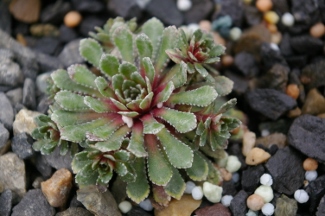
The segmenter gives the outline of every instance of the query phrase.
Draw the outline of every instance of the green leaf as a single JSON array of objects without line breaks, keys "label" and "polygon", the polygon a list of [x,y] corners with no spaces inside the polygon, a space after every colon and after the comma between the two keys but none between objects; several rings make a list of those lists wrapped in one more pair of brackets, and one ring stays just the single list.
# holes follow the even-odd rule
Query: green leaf
[{"label": "green leaf", "polygon": [[97,88],[101,94],[102,95],[107,98],[114,97],[114,91],[109,87],[108,83],[105,79],[104,77],[97,77],[95,81],[95,83],[97,87]]},{"label": "green leaf", "polygon": [[144,59],[142,58],[147,57],[152,58],[153,50],[153,46],[148,36],[142,33],[138,35],[136,39],[136,45],[139,53],[140,59]]},{"label": "green leaf", "polygon": [[110,99],[115,106],[120,110],[124,111],[128,111],[128,108],[123,104],[117,100],[113,99],[115,98],[110,98]]},{"label": "green leaf", "polygon": [[143,133],[146,134],[157,134],[161,129],[165,127],[164,125],[158,122],[157,121],[156,119],[151,116],[153,115],[147,114],[140,118],[140,119],[143,123],[144,127]]},{"label": "green leaf", "polygon": [[172,94],[168,101],[168,103],[176,104],[180,104],[191,105],[202,107],[208,106],[210,104],[217,98],[218,94],[211,86],[204,86],[193,90]]},{"label": "green leaf", "polygon": [[234,107],[235,107],[236,103],[237,103],[237,99],[236,98],[232,98],[234,99],[231,99],[225,103],[218,109],[217,113],[224,113],[230,109]]},{"label": "green leaf", "polygon": [[136,178],[134,182],[129,182],[126,188],[126,192],[129,198],[134,201],[134,202],[139,203],[144,200],[148,196],[150,191],[150,187],[147,180],[145,169],[145,160],[142,158],[138,158],[133,162],[133,166],[135,170],[136,176]]},{"label": "green leaf", "polygon": [[118,73],[118,69],[120,64],[119,63],[118,59],[114,56],[109,54],[103,54],[101,58],[99,64],[99,69],[106,75],[110,78],[114,76],[114,75]]},{"label": "green leaf", "polygon": [[52,120],[60,126],[62,127],[64,126],[71,125],[75,125],[84,123],[94,120],[92,119],[96,119],[102,116],[102,114],[96,113],[92,111],[88,112],[77,112],[62,110],[55,110],[51,115]]},{"label": "green leaf", "polygon": [[146,110],[146,109],[150,108],[150,107],[154,93],[153,95],[153,92],[150,92],[141,102],[139,105],[139,106],[142,110]]},{"label": "green leaf", "polygon": [[49,116],[42,114],[40,115],[39,115],[34,118],[34,122],[36,123],[38,127],[46,126],[49,124],[47,123],[51,121],[51,118]]},{"label": "green leaf", "polygon": [[48,142],[49,142],[49,140],[41,139],[42,140],[38,140],[33,143],[33,146],[32,146],[35,151],[40,151],[44,145]]},{"label": "green leaf", "polygon": [[196,128],[196,118],[194,114],[192,113],[187,112],[183,112],[168,108],[164,107],[165,108],[156,109],[153,111],[153,115],[162,119],[166,121],[175,128],[178,132],[183,133],[189,132],[195,128]]},{"label": "green leaf", "polygon": [[145,71],[145,75],[149,78],[151,84],[152,83],[153,83],[154,78],[155,74],[155,69],[152,63],[150,58],[148,57],[146,57],[142,59],[142,63]]},{"label": "green leaf", "polygon": [[212,57],[216,57],[221,56],[224,52],[226,48],[222,45],[218,44],[212,48],[209,53],[209,56]]},{"label": "green leaf", "polygon": [[97,171],[92,169],[92,165],[90,164],[86,165],[77,173],[77,174],[75,178],[77,184],[78,183],[80,185],[95,185],[98,177],[98,173]]},{"label": "green leaf", "polygon": [[96,67],[99,68],[99,62],[103,53],[102,47],[101,46],[96,40],[89,38],[85,39],[82,39],[80,42],[79,51],[81,56],[87,61]]},{"label": "green leaf", "polygon": [[99,171],[99,179],[103,182],[101,183],[108,184],[111,179],[113,175],[113,172],[111,171],[106,171],[108,170],[103,171],[102,172],[100,168],[98,171]]},{"label": "green leaf", "polygon": [[178,200],[180,200],[185,190],[186,186],[186,185],[182,177],[178,171],[177,169],[173,168],[173,175],[171,179],[168,183],[164,188],[166,193],[174,198]]},{"label": "green leaf", "polygon": [[60,155],[66,155],[66,154],[69,150],[69,143],[66,141],[62,140],[59,146],[60,146]]},{"label": "green leaf", "polygon": [[140,122],[136,122],[132,128],[131,138],[128,146],[127,149],[128,150],[136,156],[139,157],[146,157],[147,155],[147,153],[144,148],[144,142],[143,127],[141,123]]},{"label": "green leaf", "polygon": [[112,79],[112,86],[115,91],[118,89],[118,90],[122,91],[122,86],[125,79],[123,76],[124,75],[118,74],[117,74],[113,76]]},{"label": "green leaf", "polygon": [[118,146],[120,147],[121,146],[123,141],[126,136],[130,131],[130,130],[126,125],[121,127],[116,131],[109,137],[109,140],[102,142],[97,142],[94,147],[99,150],[104,152],[107,151],[111,151],[112,145],[114,148]]},{"label": "green leaf", "polygon": [[45,142],[41,149],[42,154],[48,155],[48,154],[52,153],[57,146],[58,142],[57,141],[47,140],[47,142]]},{"label": "green leaf", "polygon": [[140,74],[139,72],[133,72],[131,75],[131,80],[132,80],[136,83],[142,85],[140,86],[145,87],[146,83],[144,79]]},{"label": "green leaf", "polygon": [[174,167],[179,168],[188,168],[192,166],[193,158],[193,152],[190,147],[189,147],[182,142],[176,138],[165,128],[163,128],[160,132],[156,134],[159,140],[167,154],[167,156],[170,162]]},{"label": "green leaf", "polygon": [[84,86],[91,88],[96,89],[97,87],[95,83],[95,79],[98,77],[90,71],[83,65],[73,65],[68,68],[68,73],[71,79],[72,80],[77,83]]},{"label": "green leaf", "polygon": [[177,49],[170,49],[166,50],[166,53],[171,60],[177,64],[181,63],[181,62],[183,58],[181,51]]},{"label": "green leaf", "polygon": [[73,157],[73,159],[71,165],[73,172],[74,173],[76,174],[77,173],[84,167],[88,164],[90,164],[94,161],[88,158],[88,151],[82,151],[78,153]]},{"label": "green leaf", "polygon": [[152,18],[146,22],[142,25],[141,32],[148,36],[152,44],[153,48],[153,54],[155,57],[156,51],[157,53],[159,43],[161,38],[162,32],[163,34],[164,27],[163,23],[156,18]]},{"label": "green leaf", "polygon": [[206,77],[208,82],[212,84],[212,86],[214,86],[216,91],[217,91],[220,96],[223,96],[229,94],[232,90],[234,82],[228,78],[224,76],[219,76],[213,77],[210,75],[209,75]]},{"label": "green leaf", "polygon": [[194,152],[194,158],[193,162],[192,167],[191,167],[185,170],[190,178],[195,181],[203,181],[207,179],[209,169],[208,168],[208,164],[204,158],[200,156],[200,154],[196,152]]},{"label": "green leaf", "polygon": [[133,41],[133,36],[129,29],[128,29],[125,27],[120,27],[116,29],[114,33],[114,40],[115,44],[120,52],[121,56],[122,56],[123,60],[133,63],[134,61]]},{"label": "green leaf", "polygon": [[66,110],[73,111],[89,110],[89,108],[84,102],[84,97],[74,93],[67,91],[59,91],[55,96],[55,100],[60,106],[61,107]]},{"label": "green leaf", "polygon": [[131,77],[131,75],[132,73],[137,71],[137,67],[134,65],[128,62],[123,62],[119,67],[119,73],[123,75],[127,78],[130,79]]},{"label": "green leaf", "polygon": [[108,106],[108,102],[107,102],[93,98],[94,97],[85,96],[84,98],[84,102],[87,106],[93,110],[98,113],[102,113],[113,112],[116,110],[114,109],[110,109],[112,108]]},{"label": "green leaf", "polygon": [[161,151],[158,146],[158,142],[155,136],[153,135],[145,135],[145,141],[148,153],[148,174],[150,179],[154,184],[162,186],[168,185],[167,184],[171,178],[173,173],[171,165],[169,163],[162,152]]},{"label": "green leaf", "polygon": [[194,66],[197,71],[202,75],[200,76],[206,77],[208,75],[208,71],[201,65],[203,64],[195,63]]},{"label": "green leaf", "polygon": [[[166,86],[162,86],[158,87],[157,92],[159,93],[155,95],[155,98],[153,104],[156,105],[159,103],[162,103],[167,101],[174,90],[175,89],[174,85],[172,81],[168,82]],[[160,88],[163,88],[161,91]]]},{"label": "green leaf", "polygon": [[164,77],[161,83],[167,83],[170,81],[172,81],[175,87],[175,89],[182,86],[186,83],[187,79],[187,64],[183,62],[179,63],[181,64],[177,64],[172,67],[171,70],[167,71],[165,75],[164,73]]}]

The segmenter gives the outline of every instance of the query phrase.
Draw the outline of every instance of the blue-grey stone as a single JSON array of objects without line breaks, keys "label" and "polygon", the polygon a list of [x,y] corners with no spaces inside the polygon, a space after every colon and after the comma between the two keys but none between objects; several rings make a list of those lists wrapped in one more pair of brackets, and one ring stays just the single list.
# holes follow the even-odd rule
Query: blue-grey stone
[{"label": "blue-grey stone", "polygon": [[23,105],[32,110],[34,110],[36,107],[36,101],[35,88],[35,84],[33,80],[29,78],[27,78],[24,83],[23,90],[23,96],[22,101]]},{"label": "blue-grey stone", "polygon": [[32,137],[26,133],[15,134],[12,140],[12,151],[17,154],[19,158],[24,159],[30,158],[34,153],[34,151],[32,147],[33,141]]},{"label": "blue-grey stone", "polygon": [[0,123],[2,123],[10,132],[12,129],[13,121],[14,117],[14,113],[13,108],[9,100],[5,94],[1,92],[0,93],[0,102],[1,106],[0,113]]},{"label": "blue-grey stone", "polygon": [[1,194],[0,199],[0,215],[3,216],[10,216],[11,211],[14,199],[14,195],[11,190],[7,189]]}]

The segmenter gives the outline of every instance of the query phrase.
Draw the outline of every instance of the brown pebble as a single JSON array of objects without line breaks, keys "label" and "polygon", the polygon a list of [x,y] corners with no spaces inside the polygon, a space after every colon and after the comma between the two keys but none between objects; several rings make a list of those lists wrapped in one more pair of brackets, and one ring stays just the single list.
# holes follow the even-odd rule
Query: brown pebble
[{"label": "brown pebble", "polygon": [[278,29],[276,25],[274,24],[268,24],[267,26],[268,30],[272,33],[274,33],[278,32]]},{"label": "brown pebble", "polygon": [[70,171],[64,168],[58,170],[53,174],[51,178],[46,181],[41,183],[41,189],[47,200],[51,206],[56,207],[61,207],[65,205],[69,196],[70,191],[72,187],[72,175]]},{"label": "brown pebble", "polygon": [[27,43],[23,35],[19,33],[16,35],[16,39],[21,45],[26,46],[27,46]]},{"label": "brown pebble", "polygon": [[234,60],[234,58],[230,55],[224,55],[223,57],[222,55],[221,61],[222,65],[226,67],[231,66],[233,64]]},{"label": "brown pebble", "polygon": [[265,13],[264,16],[263,15],[265,21],[270,24],[275,24],[279,21],[279,17],[276,12],[272,11],[269,11]]},{"label": "brown pebble", "polygon": [[310,28],[310,32],[309,30],[311,36],[317,38],[318,38],[322,37],[325,33],[325,27],[323,23],[319,22],[320,23],[317,23]]},{"label": "brown pebble", "polygon": [[230,181],[232,178],[232,173],[228,172],[225,168],[219,168],[220,173],[223,180],[226,181]]},{"label": "brown pebble", "polygon": [[282,40],[282,36],[281,32],[274,32],[276,33],[272,33],[271,36],[271,42],[276,44],[280,44],[280,43]]},{"label": "brown pebble", "polygon": [[299,97],[300,91],[297,84],[289,84],[286,89],[286,94],[295,99],[297,99]]},{"label": "brown pebble", "polygon": [[256,6],[259,11],[264,12],[271,10],[271,9],[273,6],[273,4],[271,0],[257,0],[256,2]]},{"label": "brown pebble", "polygon": [[231,216],[231,212],[230,212],[229,208],[226,207],[220,203],[217,203],[211,206],[206,206],[195,211],[195,215],[200,216]]},{"label": "brown pebble", "polygon": [[315,88],[309,91],[306,97],[304,104],[302,108],[302,113],[305,114],[317,115],[325,112],[325,99],[323,95]]},{"label": "brown pebble", "polygon": [[322,114],[318,114],[317,117],[321,118],[325,118],[325,113],[320,113]]},{"label": "brown pebble", "polygon": [[203,20],[201,21],[200,21],[199,25],[200,29],[204,31],[209,32],[211,31],[211,22],[207,20]]},{"label": "brown pebble", "polygon": [[298,107],[297,107],[294,109],[289,111],[287,115],[289,118],[295,118],[301,115],[302,112],[300,108]]},{"label": "brown pebble", "polygon": [[11,13],[17,20],[27,23],[31,23],[36,22],[39,18],[41,6],[41,1],[39,0],[13,0],[10,2],[9,9]]},{"label": "brown pebble", "polygon": [[271,156],[269,153],[264,150],[260,148],[255,147],[247,154],[246,161],[245,159],[246,164],[251,165],[257,165],[262,163],[268,160]]},{"label": "brown pebble", "polygon": [[259,195],[257,194],[253,194],[251,195],[247,198],[246,203],[249,209],[254,210],[252,211],[257,211],[261,210],[261,209],[265,203],[263,198]]},{"label": "brown pebble", "polygon": [[213,32],[212,35],[213,33],[214,42],[218,44],[224,45],[224,47],[226,43],[225,39],[220,36],[217,32]]},{"label": "brown pebble", "polygon": [[303,168],[307,171],[313,171],[317,169],[318,167],[318,163],[315,159],[311,158],[308,158],[304,160],[303,164]]},{"label": "brown pebble", "polygon": [[80,13],[76,11],[71,11],[67,13],[64,18],[64,24],[68,27],[72,28],[78,26],[80,23],[82,19],[82,17]]}]

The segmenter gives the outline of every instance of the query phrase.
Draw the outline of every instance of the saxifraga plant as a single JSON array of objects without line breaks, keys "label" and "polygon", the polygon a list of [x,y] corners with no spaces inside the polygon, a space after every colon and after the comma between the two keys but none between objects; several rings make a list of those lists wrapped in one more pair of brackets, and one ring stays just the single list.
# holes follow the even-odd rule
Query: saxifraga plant
[{"label": "saxifraga plant", "polygon": [[166,206],[171,198],[180,199],[185,189],[185,180],[208,181],[214,184],[220,183],[219,172],[210,159],[216,155],[226,147],[232,130],[239,126],[240,121],[223,114],[237,103],[234,98],[222,105],[218,102],[218,96],[228,94],[233,84],[226,78],[218,75],[210,64],[217,62],[224,51],[224,46],[215,44],[211,35],[198,29],[194,33],[172,26],[165,29],[161,22],[154,17],[138,28],[134,20],[126,22],[121,18],[108,20],[103,29],[96,27],[97,33],[91,33],[92,38],[83,39],[80,43],[80,54],[95,70],[90,70],[84,65],[78,64],[70,66],[67,70],[60,69],[52,73],[50,90],[53,104],[50,108],[49,116],[39,116],[37,122],[39,127],[32,134],[35,139],[34,148],[44,154],[50,154],[58,145],[64,155],[70,147],[76,151],[75,145],[79,144],[79,152],[73,155],[72,168],[79,187],[95,184],[100,191],[105,191],[114,173],[127,183],[126,191],[129,198],[138,203],[148,197],[151,191],[156,202]]}]

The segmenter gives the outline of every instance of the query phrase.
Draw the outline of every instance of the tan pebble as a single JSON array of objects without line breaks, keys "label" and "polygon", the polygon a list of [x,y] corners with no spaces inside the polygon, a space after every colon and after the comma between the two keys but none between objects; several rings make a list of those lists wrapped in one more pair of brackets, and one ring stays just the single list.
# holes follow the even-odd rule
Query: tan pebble
[{"label": "tan pebble", "polygon": [[257,165],[262,163],[268,160],[271,156],[269,153],[264,150],[260,148],[255,147],[247,154],[246,161],[245,159],[246,164],[251,165]]},{"label": "tan pebble", "polygon": [[10,2],[9,9],[11,13],[17,20],[27,23],[31,23],[36,22],[39,18],[41,6],[41,0],[13,0]]},{"label": "tan pebble", "polygon": [[42,114],[42,113],[37,112],[28,110],[26,109],[22,109],[16,114],[15,119],[15,120],[13,123],[13,133],[16,134],[22,133],[24,132],[29,134],[33,133],[32,132],[37,126],[35,122],[35,117]]},{"label": "tan pebble", "polygon": [[200,21],[199,25],[200,29],[206,31],[206,32],[210,32],[211,30],[211,22],[207,20],[204,20]]},{"label": "tan pebble", "polygon": [[289,84],[286,89],[286,94],[295,99],[297,99],[299,97],[300,91],[297,84]]},{"label": "tan pebble", "polygon": [[294,109],[289,111],[287,116],[290,118],[295,118],[301,115],[302,112],[300,108],[298,107],[297,107]]},{"label": "tan pebble", "polygon": [[318,163],[315,159],[311,158],[308,158],[304,160],[303,164],[303,168],[307,171],[312,171],[317,169],[318,167]]},{"label": "tan pebble", "polygon": [[325,112],[325,99],[323,95],[315,88],[309,91],[306,97],[305,102],[302,108],[302,113],[304,114],[308,114],[315,115],[320,114]]},{"label": "tan pebble", "polygon": [[272,11],[269,11],[264,14],[264,19],[267,23],[271,24],[275,24],[279,21],[279,17],[276,12]]},{"label": "tan pebble", "polygon": [[255,145],[256,139],[256,134],[253,132],[248,131],[243,134],[243,143],[242,152],[244,156],[248,156],[246,155],[252,150]]},{"label": "tan pebble", "polygon": [[253,210],[254,211],[259,211],[263,206],[265,204],[264,200],[260,195],[256,194],[253,194],[251,195],[247,198],[246,203],[249,209]]},{"label": "tan pebble", "polygon": [[272,33],[274,33],[278,32],[278,29],[276,25],[274,24],[268,24],[267,26],[268,30]]},{"label": "tan pebble", "polygon": [[222,55],[221,61],[222,65],[226,67],[231,66],[233,64],[234,60],[234,58],[230,55],[224,55],[223,57]]},{"label": "tan pebble", "polygon": [[21,45],[26,46],[27,46],[27,43],[23,35],[19,33],[16,35],[16,39]]},{"label": "tan pebble", "polygon": [[318,38],[322,37],[325,33],[325,27],[323,23],[319,22],[320,23],[317,23],[310,28],[310,32],[309,30],[311,36],[317,38]]},{"label": "tan pebble", "polygon": [[287,145],[286,142],[287,138],[285,134],[281,133],[273,133],[266,136],[257,138],[256,141],[256,143],[260,144],[267,148],[269,148],[274,144],[275,144],[279,147],[277,148],[283,148]]},{"label": "tan pebble", "polygon": [[41,189],[47,200],[51,206],[56,207],[61,207],[65,205],[67,200],[68,200],[70,191],[72,187],[72,175],[70,171],[64,168],[58,170],[53,174],[51,178],[46,181],[41,183]]},{"label": "tan pebble", "polygon": [[82,19],[82,17],[80,13],[76,11],[71,11],[67,13],[64,18],[64,24],[68,27],[72,28],[78,26],[80,23]]},{"label": "tan pebble", "polygon": [[270,0],[257,0],[256,3],[256,7],[259,11],[264,12],[266,12],[272,9],[273,5],[272,1]]},{"label": "tan pebble", "polygon": [[271,42],[276,44],[280,44],[280,43],[282,40],[282,34],[279,32],[274,32],[276,33],[272,33],[271,36]]},{"label": "tan pebble", "polygon": [[213,32],[213,36],[214,40],[215,43],[220,44],[225,46],[226,42],[225,39],[220,36],[217,32]]},{"label": "tan pebble", "polygon": [[232,178],[232,173],[228,172],[225,168],[221,168],[219,169],[222,179],[225,181],[230,181]]},{"label": "tan pebble", "polygon": [[325,118],[325,113],[321,113],[323,114],[318,114],[317,117],[321,118]]},{"label": "tan pebble", "polygon": [[166,208],[156,209],[155,210],[154,215],[157,216],[190,216],[200,205],[202,201],[203,200],[194,200],[191,195],[184,194],[180,200],[173,199]]}]

